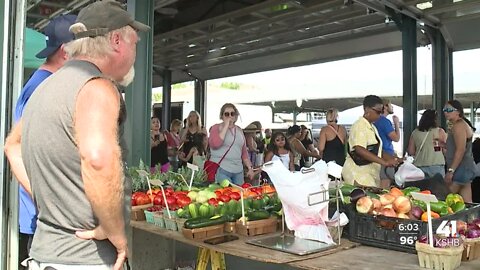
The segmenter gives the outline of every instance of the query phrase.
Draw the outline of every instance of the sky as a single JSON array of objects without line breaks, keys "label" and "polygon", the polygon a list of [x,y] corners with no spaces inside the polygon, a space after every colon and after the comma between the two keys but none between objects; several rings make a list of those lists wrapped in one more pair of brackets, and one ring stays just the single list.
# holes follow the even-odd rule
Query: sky
[{"label": "sky", "polygon": [[[262,89],[275,91],[276,95],[282,92],[292,93],[288,95],[297,95],[299,89],[307,97],[339,97],[362,96],[367,92],[371,94],[390,95],[402,95],[402,51],[391,52],[325,63],[238,76],[212,80],[216,82],[236,82],[253,85]],[[455,91],[459,93],[470,92],[480,92],[480,49],[454,52],[453,58]],[[431,94],[432,85],[431,80],[432,73],[431,52],[430,47],[422,47],[417,50],[418,88],[418,95]],[[277,91],[279,90],[295,90],[293,91]]]}]

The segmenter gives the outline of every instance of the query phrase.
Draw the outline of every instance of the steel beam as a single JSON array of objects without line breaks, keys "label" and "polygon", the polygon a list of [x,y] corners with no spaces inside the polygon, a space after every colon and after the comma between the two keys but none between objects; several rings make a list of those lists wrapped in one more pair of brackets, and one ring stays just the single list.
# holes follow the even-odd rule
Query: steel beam
[{"label": "steel beam", "polygon": [[170,125],[171,121],[171,95],[172,75],[172,71],[168,69],[163,70],[163,79],[162,100],[162,117],[161,121],[163,130],[164,129],[168,129]]},{"label": "steel beam", "polygon": [[141,158],[146,164],[150,164],[150,123],[151,107],[152,85],[152,51],[153,29],[153,19],[154,13],[153,4],[154,0],[128,0],[127,5],[127,10],[134,16],[136,20],[144,23],[152,27],[151,31],[144,33],[139,32],[140,41],[137,44],[137,56],[135,64],[136,75],[134,80],[130,86],[126,89],[125,96],[127,111],[127,119],[125,133],[128,148],[127,159],[128,166],[137,166]]},{"label": "steel beam", "polygon": [[194,97],[195,109],[196,111],[200,113],[201,119],[203,124],[205,124],[206,118],[206,81],[204,80],[199,79],[195,79]]},{"label": "steel beam", "polygon": [[446,101],[450,99],[448,94],[449,84],[449,77],[448,73],[449,69],[449,60],[447,47],[445,39],[442,34],[440,30],[437,29],[427,28],[431,36],[432,52],[432,101],[433,107],[438,113],[438,118],[440,126],[446,129],[446,120],[444,114],[442,113],[442,109]]},{"label": "steel beam", "polygon": [[402,33],[403,69],[403,103],[404,109],[403,114],[403,149],[405,150],[408,144],[408,139],[413,130],[416,128],[417,122],[417,113],[418,109],[417,98],[417,33],[416,20],[402,14],[402,23],[401,27]]}]

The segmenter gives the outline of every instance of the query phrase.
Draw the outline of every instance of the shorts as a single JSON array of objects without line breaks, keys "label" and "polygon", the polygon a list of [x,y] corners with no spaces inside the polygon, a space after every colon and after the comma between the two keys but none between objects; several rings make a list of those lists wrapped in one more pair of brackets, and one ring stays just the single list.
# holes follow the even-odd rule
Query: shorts
[{"label": "shorts", "polygon": [[458,184],[459,185],[463,185],[470,184],[475,177],[476,173],[477,172],[472,169],[462,168],[464,167],[460,166],[455,171],[452,179],[454,183]]},{"label": "shorts", "polygon": [[[45,263],[41,263],[30,258],[26,260],[21,264],[26,265],[28,270],[111,270],[113,267],[113,265],[71,265],[63,264]],[[125,266],[129,263],[127,261],[124,266],[124,269],[128,269],[129,267]]]},{"label": "shorts", "polygon": [[425,176],[425,178],[431,178],[435,176],[436,174],[440,174],[443,177],[445,177],[445,166],[443,165],[430,165],[432,166],[427,166],[417,167],[420,169],[424,172]]}]

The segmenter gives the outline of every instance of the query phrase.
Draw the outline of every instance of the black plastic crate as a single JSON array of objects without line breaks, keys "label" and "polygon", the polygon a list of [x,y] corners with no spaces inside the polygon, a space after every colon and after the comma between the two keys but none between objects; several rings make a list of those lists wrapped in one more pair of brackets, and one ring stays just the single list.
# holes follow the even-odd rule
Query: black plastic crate
[{"label": "black plastic crate", "polygon": [[[361,214],[357,212],[354,205],[346,205],[344,209],[349,219],[349,223],[346,229],[348,236],[351,241],[371,246],[411,253],[416,253],[415,246],[415,241],[423,235],[427,235],[428,227],[427,223],[419,220],[413,220],[387,217],[385,216],[376,216],[365,214]],[[444,220],[457,220],[470,221],[480,216],[480,204],[467,204],[467,209],[459,212],[436,219],[432,219],[432,223],[433,233],[437,229]]]}]

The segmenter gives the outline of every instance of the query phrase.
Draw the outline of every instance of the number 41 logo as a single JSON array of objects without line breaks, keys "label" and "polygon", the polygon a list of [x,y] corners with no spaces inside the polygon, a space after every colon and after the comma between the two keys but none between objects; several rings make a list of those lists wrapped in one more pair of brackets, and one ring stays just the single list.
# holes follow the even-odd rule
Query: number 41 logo
[{"label": "number 41 logo", "polygon": [[444,222],[443,220],[438,228],[437,227],[436,234],[445,236],[446,237],[457,237],[457,221],[455,220],[450,221],[446,220]]}]

